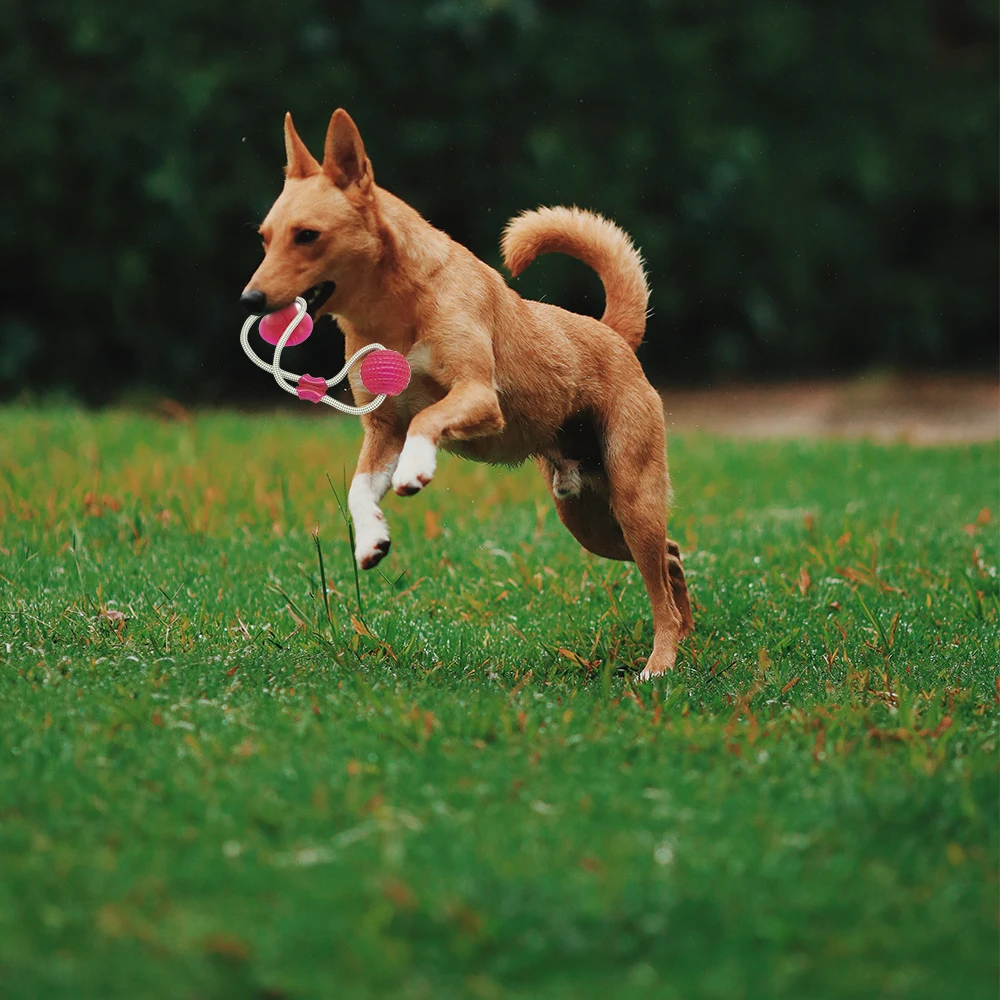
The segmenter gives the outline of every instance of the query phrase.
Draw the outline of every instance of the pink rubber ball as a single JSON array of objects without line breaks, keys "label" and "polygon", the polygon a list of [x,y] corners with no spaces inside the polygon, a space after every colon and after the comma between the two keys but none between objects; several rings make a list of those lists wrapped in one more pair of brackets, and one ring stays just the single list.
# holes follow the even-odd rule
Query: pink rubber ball
[{"label": "pink rubber ball", "polygon": [[370,393],[394,396],[403,392],[409,383],[411,375],[410,367],[404,355],[387,349],[374,351],[363,359],[360,369],[360,377],[363,384]]}]

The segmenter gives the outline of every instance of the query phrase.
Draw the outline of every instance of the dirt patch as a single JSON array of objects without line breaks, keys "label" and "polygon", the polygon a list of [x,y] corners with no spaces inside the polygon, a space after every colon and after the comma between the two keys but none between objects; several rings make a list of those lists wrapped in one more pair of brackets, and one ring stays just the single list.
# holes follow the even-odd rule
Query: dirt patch
[{"label": "dirt patch", "polygon": [[663,394],[668,432],[697,429],[719,434],[753,437],[785,437],[822,436],[861,437],[881,441],[899,440],[924,445],[1000,440],[1000,380],[986,376],[950,376],[887,376],[835,381],[807,381],[767,385],[737,385],[700,390],[668,389]]}]

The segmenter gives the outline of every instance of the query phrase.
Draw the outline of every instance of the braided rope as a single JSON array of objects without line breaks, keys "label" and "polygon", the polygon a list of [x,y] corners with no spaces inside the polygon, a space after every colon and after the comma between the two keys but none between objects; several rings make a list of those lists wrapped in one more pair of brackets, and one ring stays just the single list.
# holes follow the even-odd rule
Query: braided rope
[{"label": "braided rope", "polygon": [[[240,339],[244,351],[249,359],[260,368],[272,374],[277,384],[283,389],[293,395],[299,396],[297,388],[288,381],[297,383],[303,376],[285,370],[280,367],[281,354],[291,336],[306,314],[307,304],[301,296],[294,301],[299,311],[288,325],[275,346],[273,365],[269,364],[256,355],[249,343],[249,332],[260,319],[261,315],[250,315],[242,327]],[[374,411],[386,398],[386,394],[379,394],[365,406],[354,406],[343,403],[326,394],[318,400],[346,414],[361,416]],[[364,346],[351,356],[337,375],[325,380],[327,388],[337,384],[345,378],[355,363],[371,352],[385,349],[382,344],[372,343]]]}]

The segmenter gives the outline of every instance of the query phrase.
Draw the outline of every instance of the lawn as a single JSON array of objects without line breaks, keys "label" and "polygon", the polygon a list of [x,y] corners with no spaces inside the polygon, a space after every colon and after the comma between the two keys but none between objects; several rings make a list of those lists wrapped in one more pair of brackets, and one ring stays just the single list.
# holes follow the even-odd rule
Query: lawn
[{"label": "lawn", "polygon": [[503,471],[443,458],[437,478],[418,498],[386,498],[394,549],[379,569],[356,580],[340,506],[361,438],[357,421],[322,416],[207,414],[175,423],[133,413],[0,409],[0,993],[5,998],[594,998],[996,998],[998,967],[998,454],[996,445],[927,449],[838,441],[753,442],[680,435],[669,442],[677,505],[669,528],[683,550],[698,622],[673,675],[646,685],[631,677],[652,642],[646,595],[635,567],[587,556],[561,527],[533,467]]}]

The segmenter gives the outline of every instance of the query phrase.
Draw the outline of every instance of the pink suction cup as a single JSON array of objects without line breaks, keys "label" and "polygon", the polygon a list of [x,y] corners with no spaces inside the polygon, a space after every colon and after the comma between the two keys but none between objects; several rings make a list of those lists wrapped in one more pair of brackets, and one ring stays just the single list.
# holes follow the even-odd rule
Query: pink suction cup
[{"label": "pink suction cup", "polygon": [[410,381],[411,371],[405,356],[397,352],[389,350],[375,350],[363,359],[360,369],[360,377],[363,384],[370,393],[397,396],[405,390]]},{"label": "pink suction cup", "polygon": [[[276,345],[287,327],[297,314],[297,305],[293,303],[280,310],[263,316],[260,321],[258,331],[261,337],[270,344]],[[288,340],[286,346],[294,346],[303,342],[310,336],[313,328],[313,321],[310,315],[306,313]]]}]

